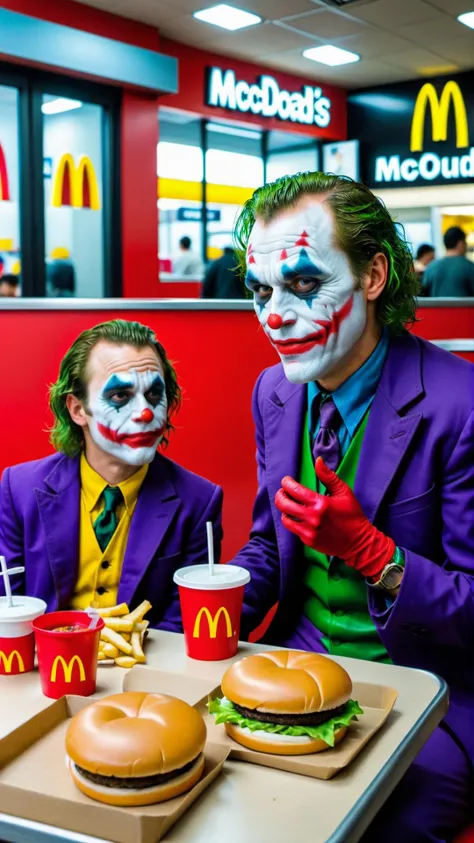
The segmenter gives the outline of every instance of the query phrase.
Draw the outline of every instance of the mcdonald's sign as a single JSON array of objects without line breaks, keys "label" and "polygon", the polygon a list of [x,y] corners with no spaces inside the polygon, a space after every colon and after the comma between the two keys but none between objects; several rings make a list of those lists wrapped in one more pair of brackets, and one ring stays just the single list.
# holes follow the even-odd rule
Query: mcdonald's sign
[{"label": "mcdonald's sign", "polygon": [[0,201],[9,201],[11,197],[10,198],[10,193],[8,173],[6,159],[4,151],[2,146],[0,142]]},{"label": "mcdonald's sign", "polygon": [[17,650],[13,650],[7,657],[4,652],[0,650],[0,663],[3,668],[3,674],[11,674],[13,670],[13,665],[14,659],[16,659],[17,667],[16,673],[21,673],[25,672],[24,662],[21,655]]},{"label": "mcdonald's sign", "polygon": [[80,156],[77,166],[72,154],[66,153],[60,159],[53,176],[51,203],[54,207],[70,206],[76,208],[87,208],[93,210],[100,210],[99,190],[95,171],[90,158],[85,155]]},{"label": "mcdonald's sign", "polygon": [[410,148],[412,152],[423,152],[425,116],[429,105],[431,111],[432,131],[433,142],[446,141],[448,136],[448,120],[452,103],[456,132],[456,148],[465,148],[469,146],[469,133],[466,109],[462,92],[457,82],[452,80],[446,83],[439,98],[433,83],[427,83],[422,86],[416,99],[412,122]]},{"label": "mcdonald's sign", "polygon": [[57,674],[59,665],[61,665],[63,671],[65,684],[71,684],[74,666],[77,664],[79,671],[80,682],[84,682],[86,679],[85,671],[83,663],[80,657],[76,655],[74,655],[67,664],[65,660],[62,656],[57,656],[53,662],[50,679],[52,683],[56,682],[58,677]]},{"label": "mcdonald's sign", "polygon": [[231,638],[233,635],[232,623],[228,612],[225,607],[220,607],[213,617],[208,607],[202,607],[197,614],[194,625],[193,634],[193,638],[199,638],[201,631],[201,622],[204,615],[208,623],[209,635],[210,638],[215,639],[217,635],[218,626],[221,615],[225,619],[226,638]]}]

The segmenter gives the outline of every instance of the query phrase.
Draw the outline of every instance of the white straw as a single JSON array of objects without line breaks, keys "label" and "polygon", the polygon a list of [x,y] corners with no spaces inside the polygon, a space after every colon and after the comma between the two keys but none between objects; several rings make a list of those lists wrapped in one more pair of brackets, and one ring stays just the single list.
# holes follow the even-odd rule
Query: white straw
[{"label": "white straw", "polygon": [[11,588],[10,580],[10,576],[24,573],[26,568],[20,567],[8,569],[7,566],[5,556],[0,556],[0,576],[3,577],[4,585],[8,608],[13,608],[14,606]]},{"label": "white straw", "polygon": [[88,628],[93,629],[97,627],[99,620],[100,616],[96,609],[90,607],[85,610],[89,617],[90,617],[91,621]]},{"label": "white straw", "polygon": [[212,522],[206,522],[207,537],[208,551],[209,571],[211,578],[214,574],[214,550],[213,531],[213,527]]}]

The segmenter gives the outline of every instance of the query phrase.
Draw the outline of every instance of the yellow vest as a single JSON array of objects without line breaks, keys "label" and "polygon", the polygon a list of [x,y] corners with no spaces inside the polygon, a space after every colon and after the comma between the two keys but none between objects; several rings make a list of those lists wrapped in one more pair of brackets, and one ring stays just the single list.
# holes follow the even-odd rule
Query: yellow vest
[{"label": "yellow vest", "polygon": [[80,509],[79,558],[77,581],[71,603],[71,609],[83,610],[94,603],[99,609],[116,605],[118,589],[131,521],[140,489],[148,469],[147,465],[140,468],[129,478],[118,485],[122,492],[124,501],[117,509],[118,526],[104,553],[100,548],[93,529],[95,521],[102,511],[104,505],[102,494],[108,484],[88,463],[82,454],[80,468],[81,486]]}]

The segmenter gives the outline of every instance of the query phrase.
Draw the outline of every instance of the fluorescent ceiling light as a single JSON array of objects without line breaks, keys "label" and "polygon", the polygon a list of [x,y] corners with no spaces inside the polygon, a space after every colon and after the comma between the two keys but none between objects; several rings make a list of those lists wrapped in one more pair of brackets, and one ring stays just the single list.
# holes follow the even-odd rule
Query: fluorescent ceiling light
[{"label": "fluorescent ceiling light", "polygon": [[219,4],[215,6],[193,13],[193,17],[204,22],[232,31],[255,25],[261,22],[262,18],[254,14],[232,6],[227,4]]},{"label": "fluorescent ceiling light", "polygon": [[323,46],[311,48],[303,52],[304,57],[317,62],[330,66],[337,66],[360,61],[360,56],[357,54],[332,45],[325,45]]},{"label": "fluorescent ceiling light", "polygon": [[222,125],[221,124],[207,123],[207,130],[212,132],[241,137],[255,139],[261,139],[261,132],[254,130],[242,129],[238,127]]},{"label": "fluorescent ceiling light", "polygon": [[80,101],[66,98],[57,98],[43,104],[41,109],[43,113],[48,115],[60,113],[80,108],[84,104]]},{"label": "fluorescent ceiling light", "polygon": [[458,16],[457,20],[468,27],[474,29],[474,11],[471,11]]}]

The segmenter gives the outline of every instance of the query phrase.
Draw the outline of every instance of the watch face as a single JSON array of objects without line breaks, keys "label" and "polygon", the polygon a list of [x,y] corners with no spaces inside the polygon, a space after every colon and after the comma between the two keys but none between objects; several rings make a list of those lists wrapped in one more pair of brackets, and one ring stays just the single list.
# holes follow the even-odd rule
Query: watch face
[{"label": "watch face", "polygon": [[403,573],[403,569],[399,566],[393,565],[386,570],[383,576],[382,581],[383,587],[388,590],[391,590],[399,587],[402,577]]}]

